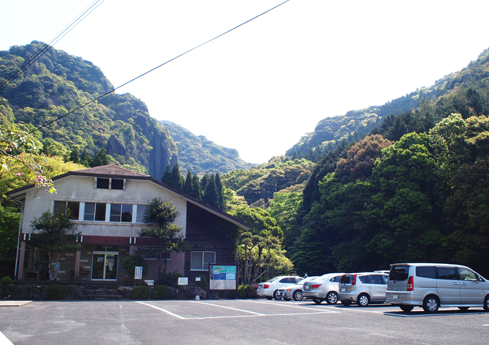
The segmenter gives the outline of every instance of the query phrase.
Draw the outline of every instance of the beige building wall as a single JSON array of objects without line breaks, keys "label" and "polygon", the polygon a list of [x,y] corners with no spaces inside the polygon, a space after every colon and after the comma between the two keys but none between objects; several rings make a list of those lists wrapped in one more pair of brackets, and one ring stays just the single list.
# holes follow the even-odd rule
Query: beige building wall
[{"label": "beige building wall", "polygon": [[[187,213],[186,200],[179,195],[148,180],[125,180],[125,190],[96,189],[96,178],[92,177],[71,175],[54,181],[57,189],[57,194],[46,193],[44,189],[32,188],[27,191],[22,228],[23,233],[32,233],[31,222],[36,218],[40,217],[43,212],[53,211],[54,201],[96,202],[110,204],[115,203],[119,204],[146,205],[154,198],[159,198],[172,201],[174,206],[179,210],[180,214],[176,222],[182,229],[185,237]],[[80,216],[77,222],[77,228],[83,235],[137,237],[139,232],[144,225],[143,223],[135,223],[136,215],[133,210],[133,223],[115,222],[109,222],[107,217],[106,222],[98,221],[83,221],[83,208],[80,206]],[[109,206],[107,205],[106,213],[109,213]]]}]

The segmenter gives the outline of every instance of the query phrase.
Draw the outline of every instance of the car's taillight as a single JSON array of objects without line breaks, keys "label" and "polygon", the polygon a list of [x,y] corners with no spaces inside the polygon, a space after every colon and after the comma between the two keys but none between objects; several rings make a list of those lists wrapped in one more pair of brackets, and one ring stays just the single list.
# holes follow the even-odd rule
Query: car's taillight
[{"label": "car's taillight", "polygon": [[264,284],[263,288],[265,289],[269,288],[269,284]]},{"label": "car's taillight", "polygon": [[407,287],[407,291],[412,291],[414,290],[413,277],[414,276],[410,276],[408,279]]},{"label": "car's taillight", "polygon": [[314,284],[316,285],[311,285],[311,289],[315,289],[320,287],[322,285],[320,284]]},{"label": "car's taillight", "polygon": [[389,290],[389,281],[387,281],[386,288],[386,290]]},{"label": "car's taillight", "polygon": [[352,285],[356,285],[356,281],[357,275],[355,274],[354,276],[353,274]]}]

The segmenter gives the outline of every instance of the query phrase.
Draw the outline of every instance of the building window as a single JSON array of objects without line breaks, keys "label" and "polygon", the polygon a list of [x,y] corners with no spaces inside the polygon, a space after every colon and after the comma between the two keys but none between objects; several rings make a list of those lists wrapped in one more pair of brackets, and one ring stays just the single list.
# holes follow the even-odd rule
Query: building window
[{"label": "building window", "polygon": [[110,217],[110,221],[113,222],[132,222],[132,210],[133,206],[128,204],[111,204]]},{"label": "building window", "polygon": [[97,189],[109,189],[109,179],[107,178],[97,178]]},{"label": "building window", "polygon": [[93,221],[93,220],[98,221],[105,221],[106,208],[106,204],[104,203],[85,203],[85,207],[84,220]]},{"label": "building window", "polygon": [[216,262],[216,253],[214,252],[199,251],[201,252],[194,251],[196,252],[191,252],[191,270],[206,270],[206,272],[209,268],[209,263],[211,264],[215,264]]},{"label": "building window", "polygon": [[64,210],[66,216],[67,215],[70,219],[74,220],[78,220],[79,218],[79,208],[80,204],[79,202],[65,201],[54,201],[54,212],[59,212],[60,210]]},{"label": "building window", "polygon": [[123,190],[124,188],[124,181],[123,179],[103,178],[97,178],[97,189],[106,189]]},{"label": "building window", "polygon": [[136,222],[141,223],[145,222],[144,221],[144,213],[148,206],[149,205],[137,205],[137,215]]},{"label": "building window", "polygon": [[111,179],[111,189],[119,190],[123,190],[124,182],[124,180],[120,179]]}]

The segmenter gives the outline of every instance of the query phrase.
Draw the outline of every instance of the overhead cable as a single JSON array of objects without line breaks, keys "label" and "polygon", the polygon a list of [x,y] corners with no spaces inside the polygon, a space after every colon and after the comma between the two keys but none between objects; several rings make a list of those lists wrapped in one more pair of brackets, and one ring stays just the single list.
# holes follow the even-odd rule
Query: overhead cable
[{"label": "overhead cable", "polygon": [[41,129],[46,127],[53,123],[58,121],[67,116],[102,98],[113,92],[146,75],[167,64],[199,48],[236,29],[252,21],[269,12],[290,1],[291,0],[287,0],[283,2],[248,20],[222,33],[217,36],[196,46],[153,68],[136,77],[109,91],[97,97],[73,110],[70,111],[66,114],[60,116],[44,125],[37,128],[29,133],[30,134]]},{"label": "overhead cable", "polygon": [[99,6],[106,0],[95,0],[91,5],[87,7],[84,11],[53,38],[50,42],[46,44],[32,56],[28,59],[0,85],[0,92],[9,84],[20,76],[20,74],[33,64],[36,61],[41,57],[67,34],[74,28]]}]

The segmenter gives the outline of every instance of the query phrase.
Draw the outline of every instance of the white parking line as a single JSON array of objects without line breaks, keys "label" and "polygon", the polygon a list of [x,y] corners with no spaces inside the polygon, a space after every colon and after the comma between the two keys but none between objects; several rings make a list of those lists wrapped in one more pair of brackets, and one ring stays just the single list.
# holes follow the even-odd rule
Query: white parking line
[{"label": "white parking line", "polygon": [[142,302],[135,302],[137,303],[149,306],[150,307],[157,309],[164,312],[168,314],[176,317],[180,319],[185,319],[185,318],[171,312],[162,308],[157,307],[148,303]]},{"label": "white parking line", "polygon": [[[315,307],[315,305],[311,305],[311,307],[297,306],[293,304],[278,303],[261,301],[254,301],[251,303],[264,304],[273,304],[287,307],[296,308],[300,309],[313,310],[317,313],[317,309],[311,309]],[[339,313],[339,311],[333,310],[329,310],[327,311],[321,310],[321,312],[338,313]],[[244,302],[250,303],[249,302],[249,301],[241,300]]]},{"label": "white parking line", "polygon": [[0,345],[13,345],[13,344],[0,330]]},{"label": "white parking line", "polygon": [[[235,308],[204,302],[197,302],[189,301],[189,303],[197,303],[205,305],[209,305],[227,309],[236,310],[236,311],[245,312],[253,314],[254,315],[242,315],[220,316],[196,317],[184,317],[176,314],[167,310],[145,302],[138,302],[137,303],[148,306],[153,308],[164,312],[179,319],[184,320],[193,320],[216,319],[233,318],[256,317],[281,316],[290,316],[307,315],[326,314],[337,313],[337,311],[328,310],[326,311],[315,311],[304,313],[289,313],[267,314],[263,314],[237,308]],[[311,308],[297,307],[295,308],[299,308],[311,310]],[[260,301],[255,303],[261,303]]]},{"label": "white parking line", "polygon": [[194,303],[199,303],[201,304],[214,306],[226,309],[229,309],[238,311],[245,312],[261,316],[265,315],[266,314],[258,313],[246,310],[235,308],[219,305],[206,302],[191,302]]}]

